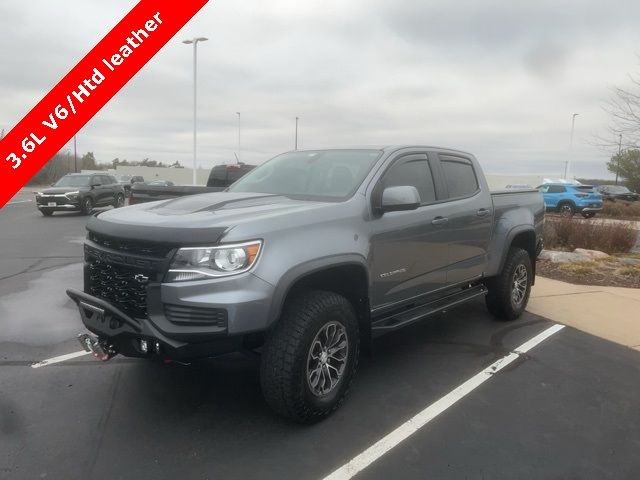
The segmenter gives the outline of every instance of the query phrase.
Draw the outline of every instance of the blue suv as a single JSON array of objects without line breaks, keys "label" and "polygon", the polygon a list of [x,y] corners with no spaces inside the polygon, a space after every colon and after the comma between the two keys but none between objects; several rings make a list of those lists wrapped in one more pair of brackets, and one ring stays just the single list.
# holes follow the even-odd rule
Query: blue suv
[{"label": "blue suv", "polygon": [[560,213],[562,216],[571,217],[576,213],[580,213],[584,218],[589,218],[594,217],[597,212],[602,210],[603,202],[603,197],[595,191],[593,186],[587,185],[579,185],[555,183],[553,184],[544,184],[539,186],[538,190],[543,194],[546,211]]}]

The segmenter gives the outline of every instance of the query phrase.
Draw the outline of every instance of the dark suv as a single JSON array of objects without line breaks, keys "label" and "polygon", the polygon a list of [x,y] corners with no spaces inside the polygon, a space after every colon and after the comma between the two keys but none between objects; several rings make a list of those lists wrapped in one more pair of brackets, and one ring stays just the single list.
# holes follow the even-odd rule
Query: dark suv
[{"label": "dark suv", "polygon": [[44,216],[50,216],[56,211],[80,211],[85,214],[89,215],[94,207],[98,207],[112,205],[117,208],[123,206],[125,197],[123,188],[113,176],[105,174],[74,174],[66,174],[49,188],[36,192],[36,206]]},{"label": "dark suv", "polygon": [[617,200],[631,202],[640,200],[640,195],[629,190],[627,187],[618,185],[603,185],[598,187],[597,186],[597,191],[602,195],[604,199],[615,202]]}]

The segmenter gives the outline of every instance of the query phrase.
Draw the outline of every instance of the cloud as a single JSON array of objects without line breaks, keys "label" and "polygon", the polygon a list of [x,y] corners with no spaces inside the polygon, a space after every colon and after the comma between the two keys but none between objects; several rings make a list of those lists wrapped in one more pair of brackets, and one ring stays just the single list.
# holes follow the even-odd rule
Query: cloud
[{"label": "cloud", "polygon": [[[574,171],[583,176],[606,176],[606,153],[591,146],[588,139],[606,126],[607,119],[600,107],[610,85],[623,83],[635,66],[638,37],[635,19],[640,15],[638,2],[605,3],[589,0],[522,2],[487,1],[401,0],[391,3],[378,0],[242,1],[218,0],[210,2],[77,136],[80,151],[94,151],[100,162],[120,158],[191,162],[192,108],[192,50],[179,40],[201,34],[211,39],[199,46],[198,113],[199,162],[209,166],[232,158],[237,148],[237,110],[242,113],[242,160],[257,164],[293,146],[295,116],[300,116],[300,146],[305,147],[416,142],[449,146],[475,152],[491,173],[528,173],[541,171],[556,176],[567,154],[571,113],[577,112]],[[136,3],[132,1],[64,0],[3,0],[0,12],[3,69],[0,75],[0,128],[10,128]]]}]

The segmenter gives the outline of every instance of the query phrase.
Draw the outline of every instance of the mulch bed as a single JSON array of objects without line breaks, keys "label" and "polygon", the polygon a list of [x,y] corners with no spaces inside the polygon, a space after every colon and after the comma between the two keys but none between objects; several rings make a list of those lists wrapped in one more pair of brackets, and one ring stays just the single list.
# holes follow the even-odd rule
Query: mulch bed
[{"label": "mulch bed", "polygon": [[570,283],[583,285],[640,288],[640,276],[622,275],[618,271],[622,266],[618,263],[613,263],[599,262],[592,272],[586,273],[578,273],[562,268],[563,263],[554,263],[547,260],[538,260],[536,270],[536,274],[547,278],[558,280]]}]

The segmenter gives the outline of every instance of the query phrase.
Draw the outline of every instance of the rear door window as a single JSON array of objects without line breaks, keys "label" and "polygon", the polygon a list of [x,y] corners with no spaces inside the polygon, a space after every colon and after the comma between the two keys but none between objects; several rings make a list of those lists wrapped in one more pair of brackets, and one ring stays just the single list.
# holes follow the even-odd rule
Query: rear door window
[{"label": "rear door window", "polygon": [[441,163],[450,198],[466,197],[474,195],[479,189],[478,181],[472,163],[468,160],[461,157],[447,156],[440,155]]},{"label": "rear door window", "polygon": [[549,185],[548,193],[564,193],[566,192],[566,188],[563,186],[555,185],[551,185],[550,187]]}]

